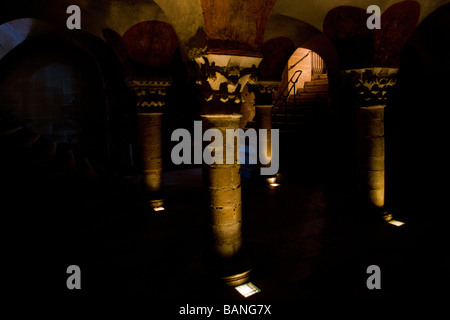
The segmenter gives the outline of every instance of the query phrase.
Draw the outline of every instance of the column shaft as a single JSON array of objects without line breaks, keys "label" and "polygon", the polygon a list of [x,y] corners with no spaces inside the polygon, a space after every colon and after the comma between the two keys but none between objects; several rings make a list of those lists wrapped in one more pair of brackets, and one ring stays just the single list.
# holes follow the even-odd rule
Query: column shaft
[{"label": "column shaft", "polygon": [[134,92],[136,100],[137,117],[139,138],[139,148],[141,172],[144,197],[155,210],[163,208],[162,181],[162,112],[165,105],[166,89],[170,86],[171,82],[170,78],[166,77],[149,75],[143,78],[135,78],[128,81],[129,88]]},{"label": "column shaft", "polygon": [[[267,131],[267,137],[266,141],[262,141],[262,143],[266,142],[267,148],[267,154],[270,159],[271,157],[271,140],[272,118],[272,105],[255,105],[256,115],[256,120],[257,128],[260,129],[266,129]],[[270,163],[266,165],[266,166],[270,166]]]},{"label": "column shaft", "polygon": [[[262,56],[245,56],[208,53],[194,59],[198,66],[198,78],[197,82],[200,86],[200,91],[202,98],[202,124],[204,131],[213,128],[218,129],[222,135],[222,147],[218,147],[214,152],[223,150],[223,164],[218,160],[209,165],[205,163],[203,167],[204,177],[209,195],[209,207],[213,249],[215,256],[214,270],[226,284],[234,286],[248,281],[250,273],[248,262],[242,250],[242,219],[240,166],[237,160],[239,141],[234,140],[234,160],[227,159],[227,148],[233,147],[227,144],[226,129],[237,130],[242,116],[240,112],[242,104],[242,93],[246,85],[256,81],[257,67],[262,60]],[[211,148],[210,143],[206,143],[206,148]],[[215,160],[216,152],[213,156],[211,149],[211,155]]]},{"label": "column shaft", "polygon": [[141,154],[141,161],[144,186],[147,192],[154,193],[160,192],[162,187],[162,152],[161,125],[162,113],[138,113],[139,139]]},{"label": "column shaft", "polygon": [[349,84],[353,87],[354,95],[353,102],[356,108],[357,158],[357,171],[358,187],[360,192],[361,200],[372,209],[376,211],[385,210],[385,153],[384,110],[389,99],[391,91],[396,83],[398,68],[390,68],[370,67],[372,68],[353,69],[344,71],[344,78],[349,79]]},{"label": "column shaft", "polygon": [[377,105],[368,107],[361,107],[357,109],[357,151],[359,187],[362,192],[364,197],[368,200],[370,205],[377,208],[382,208],[385,203],[385,148],[384,125],[384,111],[385,105]]},{"label": "column shaft", "polygon": [[227,259],[236,257],[240,252],[242,245],[242,237],[241,233],[242,221],[240,165],[237,162],[238,142],[234,142],[234,163],[230,164],[226,164],[226,129],[238,129],[239,125],[240,115],[225,115],[202,115],[203,125],[204,130],[212,128],[218,129],[222,133],[223,139],[223,164],[213,164],[205,166],[205,173],[207,177],[212,230],[214,250],[218,257]]}]

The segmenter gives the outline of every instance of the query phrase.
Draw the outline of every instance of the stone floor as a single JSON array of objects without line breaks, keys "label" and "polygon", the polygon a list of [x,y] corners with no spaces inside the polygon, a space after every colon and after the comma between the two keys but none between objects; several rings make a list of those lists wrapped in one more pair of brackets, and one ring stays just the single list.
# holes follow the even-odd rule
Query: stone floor
[{"label": "stone floor", "polygon": [[[177,306],[187,303],[222,303],[230,300],[263,303],[281,302],[285,308],[306,307],[311,300],[344,301],[381,301],[388,305],[401,302],[400,307],[411,306],[413,300],[423,304],[428,300],[448,299],[449,272],[449,246],[447,226],[444,221],[448,204],[442,183],[418,183],[443,177],[439,174],[431,175],[425,166],[421,173],[431,179],[416,180],[416,171],[409,179],[417,197],[396,197],[397,207],[393,209],[394,218],[407,223],[400,228],[371,218],[370,214],[356,205],[350,187],[352,178],[342,169],[345,159],[333,169],[322,165],[330,158],[325,155],[309,159],[304,157],[305,149],[296,144],[296,149],[303,150],[303,157],[293,157],[291,148],[283,149],[285,159],[292,157],[292,163],[282,162],[279,187],[271,187],[250,179],[249,171],[242,169],[242,191],[244,248],[252,268],[252,282],[261,289],[260,293],[245,299],[233,288],[223,286],[213,275],[208,252],[207,200],[202,184],[201,169],[166,170],[164,174],[165,211],[154,212],[147,207],[140,195],[138,177],[117,174],[113,165],[91,163],[65,145],[59,146],[52,159],[41,159],[41,151],[51,149],[52,144],[42,144],[43,148],[17,148],[17,141],[4,140],[0,174],[2,253],[3,289],[12,300],[23,301],[57,302],[64,300],[74,305],[75,298],[96,302],[105,298],[143,298],[152,309],[172,301],[170,310],[177,312]],[[67,268],[71,265],[81,266],[82,290],[67,290]],[[366,268],[374,264],[381,268],[381,290],[368,290]],[[329,154],[346,154],[337,149]],[[298,171],[304,167],[310,173]]]},{"label": "stone floor", "polygon": [[[443,246],[445,235],[433,233],[433,223],[425,221],[407,221],[402,228],[379,222],[371,223],[359,218],[365,212],[355,212],[351,204],[351,197],[324,184],[311,182],[299,176],[280,176],[281,186],[273,187],[242,179],[244,245],[253,269],[251,280],[262,292],[246,299],[250,301],[367,300],[382,300],[390,302],[410,298],[441,297],[438,291],[449,277],[444,267],[448,267]],[[95,299],[99,296],[128,296],[179,302],[245,300],[232,288],[225,287],[215,281],[208,268],[206,224],[204,219],[206,211],[200,168],[166,172],[164,176],[166,197],[165,211],[151,212],[139,201],[131,198],[128,206],[118,205],[98,223],[83,229],[78,255],[69,260],[79,264],[83,272],[83,296]],[[370,264],[381,267],[381,290],[369,290],[365,284],[369,275],[365,272]],[[136,177],[127,177],[131,190],[137,185]],[[65,291],[68,296],[76,293]]]},{"label": "stone floor", "polygon": [[[438,228],[442,223],[425,215],[411,219],[404,213],[397,216],[407,223],[401,227],[363,218],[367,213],[356,209],[352,198],[346,189],[293,173],[279,176],[280,187],[273,187],[248,179],[242,179],[243,226],[244,248],[252,267],[252,282],[262,291],[245,299],[233,288],[223,286],[212,274],[208,258],[208,226],[204,219],[208,215],[200,168],[164,172],[165,197],[165,211],[155,212],[148,209],[139,197],[137,176],[122,178],[105,174],[101,180],[106,188],[80,180],[51,178],[52,189],[46,189],[33,198],[34,185],[28,186],[26,202],[19,194],[9,199],[16,214],[4,221],[4,232],[8,238],[5,262],[18,297],[35,293],[41,296],[43,292],[71,301],[76,297],[94,301],[106,297],[120,297],[143,298],[158,307],[157,301],[184,303],[214,303],[232,300],[258,302],[287,302],[292,307],[310,300],[347,301],[384,301],[389,303],[409,299],[425,300],[443,298],[442,289],[448,289],[448,236]],[[79,265],[82,272],[82,290],[66,290],[66,267],[73,264]],[[381,267],[381,290],[369,290],[365,284],[369,275],[365,272],[370,264]]]}]

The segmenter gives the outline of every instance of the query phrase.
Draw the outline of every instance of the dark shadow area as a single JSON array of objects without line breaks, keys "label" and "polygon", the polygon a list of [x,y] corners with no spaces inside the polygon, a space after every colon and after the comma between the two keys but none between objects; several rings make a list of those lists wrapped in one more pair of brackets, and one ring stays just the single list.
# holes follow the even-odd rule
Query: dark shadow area
[{"label": "dark shadow area", "polygon": [[[2,232],[7,239],[5,253],[6,278],[14,290],[7,293],[18,300],[28,296],[49,301],[72,301],[78,297],[95,303],[99,300],[127,297],[144,300],[155,308],[168,302],[221,303],[225,301],[246,301],[251,303],[286,302],[300,314],[309,301],[370,301],[378,305],[415,300],[438,300],[443,297],[448,276],[448,238],[444,221],[447,209],[448,121],[447,117],[450,65],[449,59],[450,5],[440,8],[421,23],[407,43],[402,56],[397,86],[385,112],[387,210],[406,224],[398,227],[370,217],[356,198],[356,123],[352,92],[340,77],[336,52],[326,52],[330,42],[320,36],[310,43],[311,47],[321,48],[333,64],[333,74],[312,79],[309,87],[326,86],[326,94],[318,90],[316,102],[303,102],[303,108],[318,106],[310,123],[280,126],[280,168],[275,187],[247,172],[248,166],[241,166],[241,182],[236,183],[242,192],[243,253],[252,267],[252,282],[262,290],[247,300],[218,280],[211,254],[212,216],[206,183],[210,176],[203,176],[201,165],[174,165],[171,159],[172,148],[177,142],[171,141],[172,131],[184,127],[193,134],[194,120],[200,120],[202,98],[195,80],[195,63],[183,63],[179,47],[175,51],[168,71],[172,80],[165,102],[162,129],[164,211],[152,211],[142,190],[139,160],[136,105],[132,94],[125,84],[127,71],[115,52],[95,36],[74,32],[72,42],[52,35],[28,39],[0,60],[0,181]],[[337,51],[343,56],[352,51],[340,68],[366,66],[373,45],[365,36],[334,40]],[[68,265],[78,265],[82,271],[82,290],[66,290]],[[367,267],[374,264],[381,268],[381,290],[369,290]],[[170,313],[175,315],[179,309],[172,306]],[[230,177],[218,176],[225,181]]]},{"label": "dark shadow area", "polygon": [[443,218],[442,208],[446,206],[446,195],[441,183],[446,180],[447,175],[446,170],[447,163],[446,148],[449,136],[447,128],[445,113],[448,102],[448,89],[450,85],[448,74],[450,69],[448,40],[446,36],[450,30],[449,18],[450,14],[450,5],[445,5],[424,20],[418,27],[408,42],[404,50],[398,77],[398,83],[393,94],[392,104],[386,109],[386,133],[388,177],[389,181],[388,192],[389,200],[395,210],[400,211],[408,218],[419,219],[439,219]]},{"label": "dark shadow area", "polygon": [[0,67],[1,73],[0,88],[3,110],[11,113],[16,120],[27,122],[32,130],[38,134],[49,138],[58,143],[64,143],[72,146],[92,159],[106,159],[107,133],[106,97],[103,89],[102,76],[92,58],[81,50],[70,46],[52,37],[39,37],[24,42],[2,59]]}]

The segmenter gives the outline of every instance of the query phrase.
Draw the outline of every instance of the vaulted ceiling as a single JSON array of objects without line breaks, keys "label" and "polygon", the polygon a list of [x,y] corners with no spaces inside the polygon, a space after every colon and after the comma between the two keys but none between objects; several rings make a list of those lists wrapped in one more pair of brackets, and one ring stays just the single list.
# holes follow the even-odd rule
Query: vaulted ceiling
[{"label": "vaulted ceiling", "polygon": [[[68,5],[78,5],[81,9],[81,29],[107,41],[108,36],[113,34],[118,38],[122,37],[129,54],[140,60],[147,60],[156,63],[151,57],[144,57],[149,52],[161,49],[161,53],[172,52],[173,46],[179,46],[183,59],[187,61],[203,53],[207,49],[229,53],[260,54],[264,42],[276,38],[290,38],[295,48],[317,37],[322,36],[324,31],[330,30],[330,26],[324,26],[324,22],[337,7],[348,6],[359,8],[359,19],[369,16],[364,14],[368,6],[377,4],[383,12],[395,4],[402,2],[412,2],[419,5],[418,18],[412,22],[417,24],[439,7],[450,2],[450,0],[422,0],[410,1],[388,0],[253,0],[244,1],[240,0],[44,0],[40,1],[26,0],[4,1],[0,13],[0,37],[0,57],[31,34],[40,34],[55,27],[62,29],[66,29],[66,21],[69,16],[66,12]],[[337,27],[346,28],[353,22],[347,21]],[[13,21],[22,18],[34,18],[33,23],[28,20]],[[165,49],[158,41],[170,47]],[[396,26],[403,22],[399,19]],[[160,30],[155,33],[150,30]]]}]

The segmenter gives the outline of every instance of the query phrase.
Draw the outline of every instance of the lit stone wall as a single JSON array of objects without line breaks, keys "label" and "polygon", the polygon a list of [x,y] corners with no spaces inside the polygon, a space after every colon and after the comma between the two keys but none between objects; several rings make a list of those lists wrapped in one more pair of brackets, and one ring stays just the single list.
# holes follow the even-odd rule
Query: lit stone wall
[{"label": "lit stone wall", "polygon": [[[288,70],[288,82],[297,70],[302,70],[302,73],[295,86],[297,91],[298,88],[303,88],[306,81],[311,81],[311,71],[312,73],[311,60],[312,57],[310,53],[309,55],[294,67],[290,70]],[[292,66],[296,63],[312,50],[298,48],[291,57],[288,62],[288,67]],[[293,94],[295,92],[290,92]]]}]

